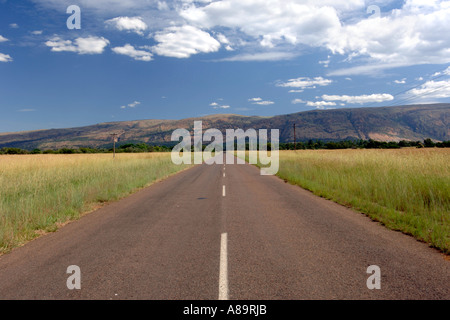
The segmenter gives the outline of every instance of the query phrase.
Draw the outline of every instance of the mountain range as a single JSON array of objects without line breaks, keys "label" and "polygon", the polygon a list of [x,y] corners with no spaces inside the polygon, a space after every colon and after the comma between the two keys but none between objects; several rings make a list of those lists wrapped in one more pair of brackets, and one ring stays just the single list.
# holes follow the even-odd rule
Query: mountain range
[{"label": "mountain range", "polygon": [[103,123],[82,127],[59,129],[50,129],[31,131],[7,133],[0,133],[0,147],[13,147],[31,150],[37,148],[44,150],[51,149],[87,147],[107,147],[112,145],[112,133],[117,133],[120,143],[171,144],[171,135],[174,130],[180,128],[188,129],[192,133],[195,121],[201,120],[203,129],[216,128],[225,134],[225,129],[280,129],[280,142],[294,142],[293,126],[296,125],[296,141],[318,140],[329,141],[364,139],[362,140],[395,141],[405,140],[414,141],[430,138],[436,141],[445,141],[450,140],[448,117],[450,109],[450,103],[434,104],[399,106],[392,107],[352,108],[325,110],[315,110],[268,117],[254,116],[246,116],[230,114],[214,115],[178,120],[144,120],[113,122]]}]

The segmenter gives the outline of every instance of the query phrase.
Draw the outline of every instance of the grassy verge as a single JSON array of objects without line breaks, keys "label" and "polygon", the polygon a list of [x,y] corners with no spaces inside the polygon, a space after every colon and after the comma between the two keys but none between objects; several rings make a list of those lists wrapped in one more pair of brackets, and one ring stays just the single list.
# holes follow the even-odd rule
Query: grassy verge
[{"label": "grassy verge", "polygon": [[0,255],[36,237],[41,233],[54,231],[62,224],[68,221],[77,219],[84,213],[92,210],[102,203],[121,198],[156,181],[188,167],[187,165],[176,166],[171,162],[171,153],[145,153],[141,154],[120,154],[113,160],[110,154],[36,155],[0,156]]},{"label": "grassy verge", "polygon": [[322,150],[280,151],[280,168],[277,175],[281,178],[309,190],[318,195],[362,212],[391,229],[401,231],[429,244],[445,253],[450,255],[450,172],[449,167],[450,149],[402,149],[400,150]]}]

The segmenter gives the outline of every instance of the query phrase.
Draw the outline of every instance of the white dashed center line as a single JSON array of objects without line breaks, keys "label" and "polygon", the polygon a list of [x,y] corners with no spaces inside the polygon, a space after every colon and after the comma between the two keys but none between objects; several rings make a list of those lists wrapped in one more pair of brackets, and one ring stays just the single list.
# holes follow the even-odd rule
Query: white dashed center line
[{"label": "white dashed center line", "polygon": [[221,236],[220,260],[219,283],[219,300],[228,300],[228,279],[227,252],[227,233],[222,233]]}]

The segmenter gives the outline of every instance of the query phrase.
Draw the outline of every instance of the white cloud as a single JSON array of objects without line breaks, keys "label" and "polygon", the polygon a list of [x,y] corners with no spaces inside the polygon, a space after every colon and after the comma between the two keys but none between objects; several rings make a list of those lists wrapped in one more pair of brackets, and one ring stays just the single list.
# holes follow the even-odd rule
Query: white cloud
[{"label": "white cloud", "polygon": [[163,11],[169,10],[169,8],[168,4],[164,1],[158,1],[157,6],[158,10]]},{"label": "white cloud", "polygon": [[78,49],[77,48],[78,53],[83,54],[98,54],[103,53],[105,47],[109,44],[108,40],[102,37],[89,37],[85,38],[79,38],[75,39],[75,43]]},{"label": "white cloud", "polygon": [[135,108],[136,106],[141,104],[142,103],[138,101],[134,101],[134,102],[127,105],[124,105],[119,108],[123,109],[130,108]]},{"label": "white cloud", "polygon": [[[141,26],[130,27],[127,23],[123,26],[124,30],[142,33],[144,24],[155,33],[155,40],[160,43],[155,47],[155,53],[168,56],[185,58],[197,53],[218,51],[221,44],[227,50],[238,50],[246,43],[245,51],[223,60],[230,61],[271,61],[291,58],[300,55],[304,47],[322,48],[333,54],[341,54],[347,56],[353,65],[344,69],[331,71],[329,75],[372,74],[394,67],[424,64],[442,64],[450,62],[450,8],[449,1],[427,0],[413,0],[395,1],[395,5],[398,9],[387,11],[392,6],[393,0],[233,0],[200,0],[180,0],[172,2],[160,0],[77,0],[81,8],[104,16],[112,13],[131,16],[142,15]],[[182,29],[182,23],[205,33],[200,37],[202,45],[194,44]],[[40,4],[60,9],[72,4],[72,0],[32,0]],[[381,17],[372,19],[366,11],[369,4],[378,4],[382,8]],[[328,61],[334,59],[325,59],[320,63],[328,67]],[[211,35],[218,34],[215,40]],[[270,51],[261,53],[261,49]]]},{"label": "white cloud", "polygon": [[289,60],[299,55],[296,53],[288,52],[274,51],[269,52],[246,53],[235,55],[235,56],[222,59],[219,61],[240,61],[244,62],[249,61],[268,61]]},{"label": "white cloud", "polygon": [[36,31],[31,31],[31,34],[36,35],[40,35],[44,32],[41,30],[34,30]]},{"label": "white cloud", "polygon": [[432,75],[432,77],[435,77],[443,75],[450,75],[450,67],[447,67],[446,69],[440,72],[437,72]]},{"label": "white cloud", "polygon": [[134,101],[133,103],[127,105],[132,108],[133,108],[138,105],[142,103],[138,101]]},{"label": "white cloud", "polygon": [[443,81],[428,81],[419,87],[408,91],[405,95],[412,97],[422,98],[422,97],[427,99],[432,98],[446,98],[450,97],[450,80],[445,80]]},{"label": "white cloud", "polygon": [[0,42],[4,42],[9,41],[9,40],[1,35],[0,36]]},{"label": "white cloud", "polygon": [[112,51],[118,54],[125,55],[129,56],[136,60],[143,61],[151,61],[153,54],[147,51],[135,49],[132,45],[128,44],[124,45],[126,46],[112,48]]},{"label": "white cloud", "polygon": [[257,102],[253,104],[262,105],[271,105],[275,103],[276,102],[270,101],[260,101],[262,102]]},{"label": "white cloud", "polygon": [[75,52],[78,50],[71,40],[64,40],[57,36],[56,36],[48,40],[45,44],[49,47],[51,47],[51,51],[58,52],[62,52],[66,51]]},{"label": "white cloud", "polygon": [[250,102],[252,102],[252,104],[263,105],[271,105],[275,103],[272,101],[266,101],[261,98],[257,97],[259,98],[252,98],[247,100]]},{"label": "white cloud", "polygon": [[208,33],[192,26],[185,25],[180,27],[176,26],[167,28],[160,32],[158,32],[154,35],[154,39],[159,43],[153,47],[153,52],[159,55],[178,58],[187,58],[194,54],[215,52],[219,50],[221,44]]},{"label": "white cloud", "polygon": [[322,98],[323,99],[327,101],[341,101],[346,102],[352,104],[361,104],[379,102],[390,101],[394,99],[393,95],[387,94],[373,94],[369,95],[352,96],[346,95],[323,95]]},{"label": "white cloud", "polygon": [[218,106],[214,106],[213,109],[228,109],[231,107],[228,105],[216,105]]},{"label": "white cloud", "polygon": [[345,68],[339,69],[334,70],[327,73],[327,76],[338,76],[359,75],[377,75],[382,73],[386,69],[394,68],[398,67],[407,66],[407,64],[389,63],[371,63],[371,64]]},{"label": "white cloud", "polygon": [[70,40],[64,40],[57,36],[56,36],[44,43],[49,47],[51,47],[51,51],[56,52],[75,52],[79,54],[100,54],[104,52],[105,47],[109,45],[109,40],[102,37],[96,37],[92,36],[84,38],[76,38],[74,41]]},{"label": "white cloud", "polygon": [[13,61],[12,57],[10,55],[6,54],[0,53],[0,62],[9,62]]},{"label": "white cloud", "polygon": [[330,61],[331,56],[329,56],[328,55],[327,60],[319,61],[319,64],[323,64],[325,68],[328,68],[331,60]]},{"label": "white cloud", "polygon": [[[213,102],[209,105],[215,109],[228,109],[232,106],[229,105],[226,105],[220,104],[216,102]],[[220,98],[216,100],[220,101],[224,101],[223,100],[222,98]]]},{"label": "white cloud", "polygon": [[82,10],[88,10],[92,13],[94,11],[101,14],[121,13],[131,11],[142,11],[143,9],[147,9],[154,6],[154,2],[146,0],[79,0],[75,1],[71,0],[32,0],[35,2],[48,7],[56,9],[61,9],[65,10],[68,6],[74,4],[74,2],[82,8]]},{"label": "white cloud", "polygon": [[[205,28],[224,27],[239,31],[254,38],[261,46],[271,48],[281,43],[298,44],[303,44],[315,46],[322,45],[324,40],[329,37],[332,30],[340,26],[337,10],[330,5],[338,6],[343,1],[303,1],[303,3],[293,0],[253,0],[247,1],[235,0],[214,1],[207,5],[188,5],[180,10],[180,15],[191,23],[199,27]],[[364,1],[349,1],[353,4],[363,5]]]},{"label": "white cloud", "polygon": [[223,44],[230,44],[230,42],[225,35],[224,35],[220,33],[218,35],[217,33],[217,37],[216,35],[218,41]]},{"label": "white cloud", "polygon": [[277,86],[282,87],[289,87],[305,89],[314,88],[317,86],[325,86],[329,85],[334,81],[327,79],[325,79],[321,77],[310,78],[306,77],[298,77],[300,78],[290,79],[286,82],[281,82],[277,83]]},{"label": "white cloud", "polygon": [[297,98],[297,99],[292,100],[292,104],[307,103],[301,99]]},{"label": "white cloud", "polygon": [[406,78],[404,78],[400,80],[394,80],[394,83],[399,84],[405,84],[406,82]]},{"label": "white cloud", "polygon": [[105,21],[105,23],[114,27],[118,30],[121,31],[125,31],[134,32],[140,35],[143,35],[145,30],[147,30],[148,26],[142,19],[141,17],[132,17],[120,16],[122,17],[118,17]]},{"label": "white cloud", "polygon": [[216,36],[216,38],[221,44],[225,45],[225,49],[228,51],[234,51],[234,49],[231,44],[230,40],[224,35],[220,33],[219,32]]},{"label": "white cloud", "polygon": [[[403,7],[382,15],[380,18],[364,19],[352,24],[346,25],[334,30],[334,36],[328,39],[326,46],[333,52],[344,54],[350,54],[354,57],[369,58],[369,62],[373,67],[373,62],[384,68],[422,64],[441,64],[450,62],[450,38],[446,35],[450,34],[450,6],[448,1],[426,1],[406,0]],[[356,74],[358,70],[349,70]],[[367,71],[370,69],[361,69],[358,71]]]},{"label": "white cloud", "polygon": [[10,25],[9,23],[9,27],[15,29],[19,28],[19,25],[16,23],[11,23]]},{"label": "white cloud", "polygon": [[311,102],[313,101],[307,101],[306,104],[307,106],[314,107],[321,107],[330,106],[334,106],[337,104],[333,102],[321,101]]}]

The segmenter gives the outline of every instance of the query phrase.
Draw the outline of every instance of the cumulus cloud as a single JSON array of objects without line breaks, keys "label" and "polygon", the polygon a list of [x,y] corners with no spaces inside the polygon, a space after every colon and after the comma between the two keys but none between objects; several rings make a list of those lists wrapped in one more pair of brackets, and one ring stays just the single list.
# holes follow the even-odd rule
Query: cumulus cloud
[{"label": "cumulus cloud", "polygon": [[141,17],[134,17],[120,16],[122,17],[117,17],[106,21],[105,23],[112,26],[118,30],[121,31],[125,31],[134,32],[140,35],[143,35],[145,30],[147,30],[148,26],[143,20]]},{"label": "cumulus cloud", "polygon": [[329,1],[305,1],[301,3],[291,0],[254,0],[250,1],[232,0],[214,1],[206,5],[187,5],[180,11],[180,15],[192,24],[202,28],[224,27],[237,30],[257,40],[261,46],[271,48],[280,43],[316,45],[323,45],[323,39],[327,39],[330,35],[330,31],[340,26],[339,20],[336,9],[331,6]]},{"label": "cumulus cloud", "polygon": [[257,102],[253,104],[262,105],[271,105],[275,103],[272,101],[260,101],[262,102]]},{"label": "cumulus cloud", "polygon": [[102,37],[98,37],[92,36],[84,38],[80,37],[75,39],[74,41],[70,40],[65,40],[59,37],[60,36],[56,36],[44,43],[49,47],[51,47],[51,51],[56,52],[75,52],[79,54],[100,54],[104,52],[105,47],[109,45],[109,40]]},{"label": "cumulus cloud", "polygon": [[346,102],[350,104],[361,104],[378,102],[391,101],[395,98],[392,95],[388,94],[372,94],[370,95],[361,95],[357,96],[341,95],[324,95],[323,94],[322,99],[328,101],[341,101]]},{"label": "cumulus cloud", "polygon": [[[229,105],[226,105],[220,104],[216,102],[213,102],[209,105],[215,109],[228,109],[232,106]],[[224,99],[218,99],[220,101]]]},{"label": "cumulus cloud", "polygon": [[134,101],[134,102],[127,105],[124,105],[119,108],[123,109],[130,108],[134,108],[138,105],[142,103],[138,101]]},{"label": "cumulus cloud", "polygon": [[291,101],[293,102],[290,103],[294,104],[305,103],[307,102],[302,100],[303,99],[298,98]]},{"label": "cumulus cloud", "polygon": [[257,97],[259,98],[252,98],[247,100],[253,104],[260,105],[271,105],[275,103],[273,101],[263,100],[264,99]]},{"label": "cumulus cloud", "polygon": [[405,84],[406,82],[406,78],[404,78],[400,80],[394,80],[394,83],[399,84]]},{"label": "cumulus cloud", "polygon": [[[407,0],[402,8],[393,11],[378,18],[361,20],[353,24],[346,25],[335,30],[335,36],[328,40],[327,47],[333,52],[344,54],[351,54],[355,57],[367,57],[379,64],[378,68],[389,68],[397,66],[404,66],[422,64],[448,63],[450,59],[450,38],[446,35],[450,34],[450,6],[448,1],[429,1]],[[359,70],[347,70],[355,73]],[[360,69],[360,71],[368,71],[368,69]]]},{"label": "cumulus cloud", "polygon": [[9,40],[1,35],[0,36],[0,42],[4,42],[9,41]]},{"label": "cumulus cloud", "polygon": [[300,88],[300,90],[311,88],[315,88],[317,86],[326,86],[330,85],[333,81],[328,79],[325,79],[321,77],[310,78],[306,77],[298,77],[300,78],[290,79],[286,82],[281,82],[277,83],[277,86],[282,87],[287,87]]},{"label": "cumulus cloud", "polygon": [[321,101],[311,102],[313,101],[307,101],[306,104],[307,106],[314,107],[321,107],[330,106],[334,106],[337,104],[333,102]]},{"label": "cumulus cloud", "polygon": [[154,39],[159,43],[153,47],[153,52],[159,55],[163,56],[179,58],[187,58],[194,54],[215,52],[219,50],[221,44],[208,33],[192,26],[186,25],[180,27],[176,26],[167,28],[160,32],[158,32],[154,35]]},{"label": "cumulus cloud", "polygon": [[151,61],[153,56],[150,52],[143,50],[139,50],[135,49],[135,47],[129,44],[124,45],[126,46],[112,48],[112,51],[118,54],[125,55],[131,57],[136,60],[141,61]]},{"label": "cumulus cloud", "polygon": [[[401,8],[383,13],[376,18],[361,14],[367,7],[366,1],[360,0],[347,1],[277,0],[253,0],[249,1],[233,0],[222,0],[199,5],[192,1],[184,1],[184,5],[179,11],[180,15],[191,24],[203,29],[223,28],[240,32],[246,38],[258,43],[261,47],[274,48],[285,45],[318,47],[328,49],[331,53],[347,55],[352,58],[363,57],[372,64],[376,63],[383,68],[430,63],[446,63],[450,61],[450,40],[447,36],[450,32],[450,6],[447,1],[438,1],[406,0]],[[366,69],[350,69],[355,74],[359,71],[369,71]],[[328,66],[328,59],[321,63]]]},{"label": "cumulus cloud", "polygon": [[[345,55],[347,64],[341,69],[330,71],[329,75],[373,74],[391,68],[422,64],[444,64],[450,62],[450,6],[448,0],[405,0],[392,11],[382,11],[380,17],[372,17],[366,12],[368,0],[240,0],[180,0],[172,2],[160,0],[96,0],[78,0],[80,6],[100,15],[127,15],[108,20],[115,28],[140,34],[150,29],[157,44],[152,50],[154,54],[179,58],[187,58],[194,54],[216,52],[222,47],[230,51],[237,51],[236,55],[216,61],[270,61],[291,59],[302,54],[302,49],[306,47],[318,48],[335,55]],[[60,8],[72,4],[70,0],[32,0],[42,5]],[[394,0],[374,0],[369,3],[379,5],[384,9]],[[318,62],[325,67],[331,68],[336,60],[331,57]]]},{"label": "cumulus cloud", "polygon": [[6,54],[0,53],[0,62],[9,62],[13,61],[12,57],[10,55]]},{"label": "cumulus cloud", "polygon": [[217,105],[212,108],[214,109],[228,109],[232,106],[228,105]]}]

